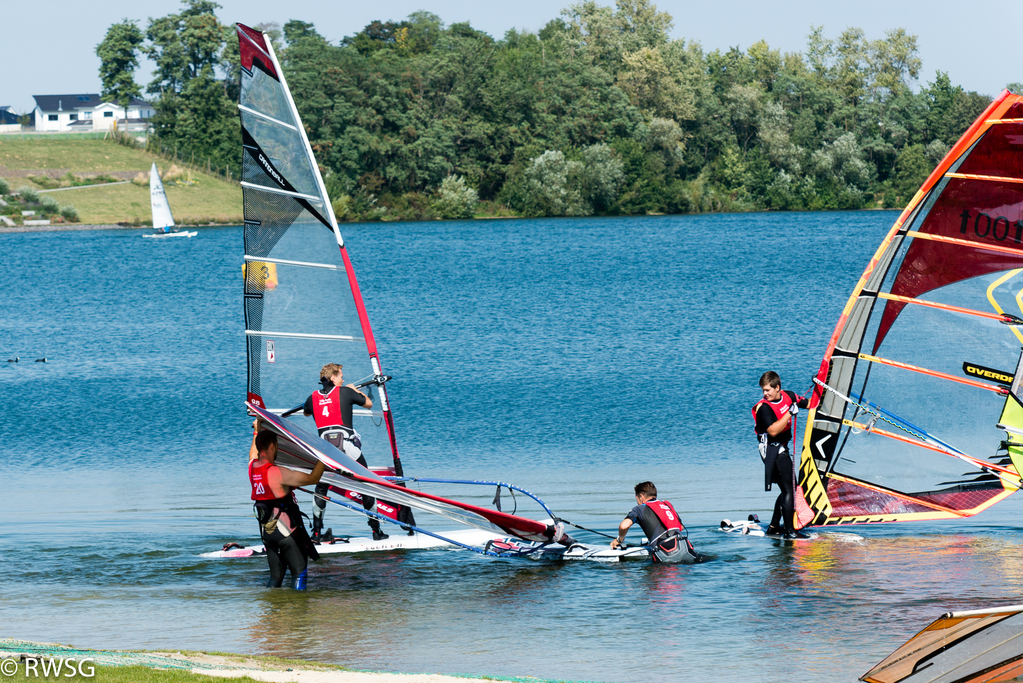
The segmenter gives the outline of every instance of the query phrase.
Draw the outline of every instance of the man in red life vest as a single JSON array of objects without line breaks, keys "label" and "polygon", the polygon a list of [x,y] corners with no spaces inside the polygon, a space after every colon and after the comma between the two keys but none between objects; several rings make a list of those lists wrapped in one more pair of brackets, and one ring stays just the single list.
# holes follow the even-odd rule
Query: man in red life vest
[{"label": "man in red life vest", "polygon": [[658,500],[656,486],[648,481],[636,485],[634,489],[637,504],[620,524],[617,538],[610,542],[612,550],[624,545],[625,536],[634,523],[638,523],[646,536],[652,560],[656,562],[691,564],[700,561],[702,557],[693,547],[684,533],[685,529],[671,502]]},{"label": "man in red life vest", "polygon": [[255,515],[260,525],[260,534],[266,550],[270,573],[267,587],[278,587],[282,585],[286,569],[290,571],[294,590],[305,590],[308,558],[318,559],[319,555],[304,528],[302,516],[291,490],[296,487],[318,483],[324,471],[324,464],[318,461],[310,474],[276,467],[277,435],[268,430],[260,431],[258,419],[254,425],[254,435],[250,449],[248,470]]},{"label": "man in red life vest", "polygon": [[[305,403],[303,413],[314,417],[319,435],[364,467],[368,467],[366,459],[362,454],[360,436],[352,427],[353,406],[357,405],[369,409],[373,406],[372,399],[352,384],[343,385],[343,366],[333,363],[329,363],[320,370],[321,389],[313,392]],[[313,540],[321,539],[326,500],[320,496],[326,496],[330,487],[320,483],[316,488],[315,506],[313,512]],[[388,535],[381,530],[379,520],[369,517],[368,522],[375,540],[387,539]],[[374,510],[376,502],[374,498],[363,495],[362,502],[365,509]]]},{"label": "man in red life vest", "polygon": [[753,407],[755,430],[758,437],[760,454],[765,466],[765,490],[770,492],[772,483],[778,484],[781,490],[776,500],[772,519],[766,533],[770,535],[782,535],[786,538],[807,538],[805,534],[793,528],[795,509],[794,505],[793,462],[787,445],[792,438],[790,423],[800,408],[808,407],[808,400],[796,396],[792,391],[782,391],[780,376],[771,370],[763,374],[759,382],[764,398]]}]

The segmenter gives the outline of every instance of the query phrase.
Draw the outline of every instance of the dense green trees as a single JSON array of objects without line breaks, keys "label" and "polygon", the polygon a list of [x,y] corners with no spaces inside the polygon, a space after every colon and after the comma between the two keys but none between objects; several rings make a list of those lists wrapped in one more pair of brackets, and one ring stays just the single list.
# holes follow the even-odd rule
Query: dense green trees
[{"label": "dense green trees", "polygon": [[133,99],[140,97],[141,91],[134,79],[134,72],[138,67],[139,49],[144,40],[142,32],[132,21],[126,19],[111,26],[104,39],[96,48],[96,54],[101,59],[100,76],[103,89],[102,96],[106,100],[116,102],[125,108],[125,122],[128,116],[127,108]]},{"label": "dense green trees", "polygon": [[[264,26],[274,42],[340,219],[352,220],[397,217],[455,217],[507,207],[522,215],[574,215],[764,209],[824,209],[902,205],[990,99],[953,85],[943,72],[914,93],[922,69],[916,37],[899,28],[873,39],[854,27],[830,38],[821,27],[810,27],[805,52],[785,55],[761,41],[747,48],[705,53],[698,43],[671,39],[672,18],[647,0],[618,0],[614,8],[584,0],[568,7],[536,34],[510,31],[498,40],[463,24],[445,25],[437,15],[418,11],[402,21],[377,21],[334,45],[303,20]],[[157,134],[163,142],[238,167],[238,124],[233,105],[238,89],[237,47],[230,28],[219,24],[211,0],[184,0],[181,13],[149,21],[142,49],[158,66],[148,92],[157,96]]]}]

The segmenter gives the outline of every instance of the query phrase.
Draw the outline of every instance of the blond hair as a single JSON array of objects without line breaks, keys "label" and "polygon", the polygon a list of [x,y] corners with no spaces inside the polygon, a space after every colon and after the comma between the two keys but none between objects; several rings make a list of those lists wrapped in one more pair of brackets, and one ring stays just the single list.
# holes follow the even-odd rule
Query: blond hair
[{"label": "blond hair", "polygon": [[320,372],[320,379],[330,381],[333,376],[342,370],[343,366],[335,363],[329,363],[324,365]]}]

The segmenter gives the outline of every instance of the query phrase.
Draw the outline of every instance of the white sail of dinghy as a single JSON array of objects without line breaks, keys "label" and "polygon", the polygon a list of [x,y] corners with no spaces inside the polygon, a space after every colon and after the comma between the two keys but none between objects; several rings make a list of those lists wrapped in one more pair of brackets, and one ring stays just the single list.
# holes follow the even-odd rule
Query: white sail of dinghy
[{"label": "white sail of dinghy", "polygon": [[151,165],[150,178],[150,190],[152,219],[154,232],[142,236],[149,238],[192,237],[196,236],[198,231],[187,231],[177,230],[162,182],[155,162]]},{"label": "white sail of dinghy", "polygon": [[167,233],[175,227],[175,223],[155,161],[150,170],[150,187],[153,229]]}]

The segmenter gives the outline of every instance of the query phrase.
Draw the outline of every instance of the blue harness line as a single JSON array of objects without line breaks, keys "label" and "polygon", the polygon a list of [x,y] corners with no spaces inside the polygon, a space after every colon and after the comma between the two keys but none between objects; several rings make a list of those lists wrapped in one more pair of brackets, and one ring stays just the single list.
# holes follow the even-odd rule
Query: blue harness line
[{"label": "blue harness line", "polygon": [[[404,529],[410,529],[445,542],[486,556],[497,557],[506,557],[518,555],[525,555],[536,551],[535,547],[528,552],[504,553],[495,553],[453,540],[441,535],[421,528],[412,524],[401,522],[344,501],[334,499],[325,495],[320,495],[299,486],[298,489],[315,497],[350,509],[366,516],[397,525]],[[402,478],[388,477],[388,479],[404,479]],[[420,480],[424,482],[433,480]]]},{"label": "blue harness line", "polygon": [[473,480],[440,479],[434,478],[404,477],[391,477],[389,476],[384,478],[395,483],[419,482],[428,483],[446,483],[451,484],[474,485],[496,486],[499,491],[502,486],[510,491],[518,491],[536,501],[552,519],[558,520],[558,517],[548,508],[544,502],[535,495],[524,489],[504,482]]}]

